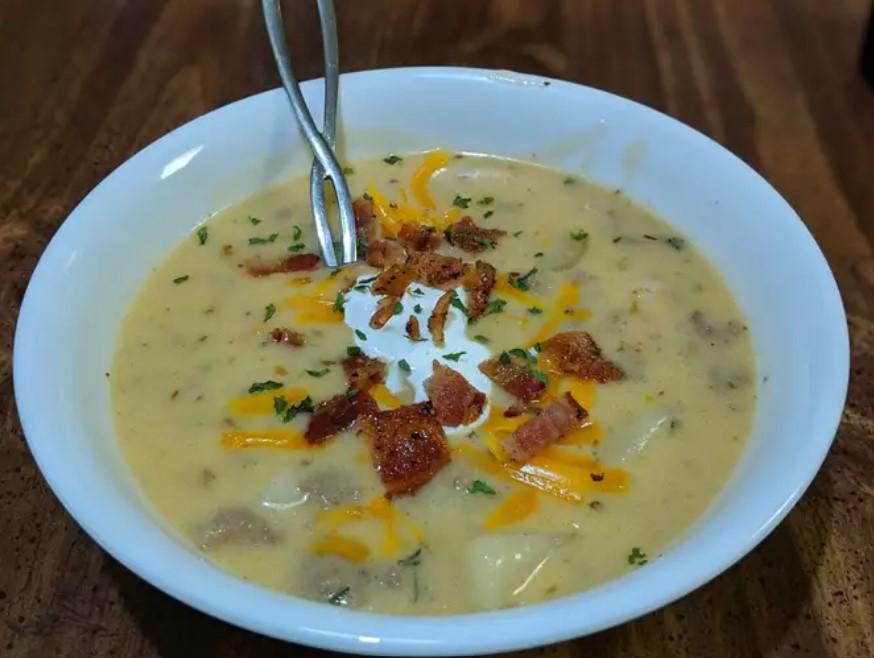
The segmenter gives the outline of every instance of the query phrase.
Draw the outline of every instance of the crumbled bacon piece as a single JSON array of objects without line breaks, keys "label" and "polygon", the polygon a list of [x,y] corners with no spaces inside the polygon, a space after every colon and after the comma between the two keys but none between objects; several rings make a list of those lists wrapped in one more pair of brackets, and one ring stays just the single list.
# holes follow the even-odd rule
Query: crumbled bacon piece
[{"label": "crumbled bacon piece", "polygon": [[359,197],[353,200],[353,210],[355,218],[355,227],[358,243],[359,255],[363,255],[374,236],[375,222],[375,214],[373,201]]},{"label": "crumbled bacon piece", "polygon": [[530,402],[541,396],[546,389],[546,384],[534,374],[524,359],[515,355],[504,353],[499,356],[483,362],[479,365],[479,370],[504,390],[523,401]]},{"label": "crumbled bacon piece", "polygon": [[470,265],[463,263],[460,259],[429,252],[417,252],[410,255],[407,262],[415,272],[416,280],[429,286],[445,290],[456,287],[461,283],[470,269]]},{"label": "crumbled bacon piece", "polygon": [[340,394],[320,403],[311,416],[305,435],[307,442],[311,444],[318,444],[349,428],[361,417],[378,413],[379,407],[375,400],[365,391],[355,391],[351,389],[346,393]]},{"label": "crumbled bacon piece", "polygon": [[453,427],[473,423],[481,414],[487,397],[475,388],[458,372],[433,360],[433,374],[424,381],[423,386],[434,408],[437,418],[443,426]]},{"label": "crumbled bacon piece", "polygon": [[484,313],[488,306],[491,293],[496,284],[496,269],[490,264],[484,261],[478,260],[476,263],[475,272],[468,297],[468,313],[471,318],[478,318]]},{"label": "crumbled bacon piece", "polygon": [[435,234],[434,230],[422,224],[410,223],[404,223],[398,234],[398,239],[408,252],[413,252],[434,251],[440,246],[441,240],[439,236]]},{"label": "crumbled bacon piece", "polygon": [[233,245],[229,244],[224,244],[221,249],[223,254],[226,255],[230,255],[234,253],[234,249]]},{"label": "crumbled bacon piece", "polygon": [[320,261],[320,256],[310,253],[292,255],[276,261],[268,262],[258,259],[252,260],[246,263],[247,270],[250,275],[256,277],[268,276],[273,274],[315,270]]},{"label": "crumbled bacon piece", "polygon": [[384,382],[386,378],[386,365],[384,361],[360,353],[353,356],[349,356],[342,361],[348,387],[355,390],[364,391],[376,385]]},{"label": "crumbled bacon piece", "polygon": [[406,260],[407,256],[403,247],[396,242],[383,239],[379,240],[373,240],[368,243],[367,252],[367,263],[373,267],[382,268],[386,268],[392,265],[402,263]]},{"label": "crumbled bacon piece", "polygon": [[547,405],[540,414],[532,418],[519,427],[516,431],[501,441],[501,446],[505,453],[515,462],[522,462],[526,461],[575,428],[588,416],[588,412],[581,406],[577,402],[569,392],[562,397]]},{"label": "crumbled bacon piece", "polygon": [[416,341],[421,339],[420,325],[418,319],[415,315],[410,315],[406,323],[405,328],[406,333],[409,338]]},{"label": "crumbled bacon piece", "polygon": [[415,277],[415,272],[408,264],[395,264],[382,271],[374,281],[371,286],[371,292],[376,295],[387,295],[395,297],[402,297],[406,289]]},{"label": "crumbled bacon piece", "polygon": [[371,456],[377,471],[387,491],[386,497],[412,493],[431,480],[437,472],[450,461],[448,444],[441,425],[434,414],[432,405],[428,402],[404,406],[393,410],[385,410],[360,418],[360,427],[369,439]]},{"label": "crumbled bacon piece", "polygon": [[381,329],[391,318],[395,313],[395,305],[400,302],[400,297],[386,296],[379,299],[377,303],[377,308],[370,320],[369,326],[374,329]]},{"label": "crumbled bacon piece", "polygon": [[444,344],[444,330],[450,304],[456,296],[456,292],[451,290],[444,293],[437,301],[428,320],[428,328],[431,334],[433,343],[439,346]]},{"label": "crumbled bacon piece", "polygon": [[563,373],[574,374],[582,378],[602,383],[617,381],[623,378],[624,374],[620,368],[603,357],[600,348],[589,333],[582,331],[569,331],[556,334],[541,344],[541,355],[554,367]]},{"label": "crumbled bacon piece", "polygon": [[271,340],[275,343],[283,344],[295,347],[299,347],[304,345],[306,341],[306,338],[304,334],[294,331],[284,327],[277,327],[272,330],[269,335]]},{"label": "crumbled bacon piece", "polygon": [[498,239],[506,235],[506,231],[498,229],[487,229],[477,226],[470,216],[464,216],[453,224],[446,230],[445,234],[449,243],[467,252],[478,253],[496,245]]}]

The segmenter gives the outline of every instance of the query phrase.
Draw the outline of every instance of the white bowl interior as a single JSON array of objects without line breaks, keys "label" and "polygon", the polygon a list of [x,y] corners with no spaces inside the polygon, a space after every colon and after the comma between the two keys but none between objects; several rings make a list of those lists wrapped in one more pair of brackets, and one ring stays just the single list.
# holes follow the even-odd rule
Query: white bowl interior
[{"label": "white bowl interior", "polygon": [[[450,618],[401,618],[335,609],[258,588],[218,570],[184,545],[151,509],[127,471],[115,437],[106,377],[124,313],[148,275],[201,219],[271,184],[308,169],[310,160],[282,94],[277,90],[249,98],[198,119],[153,144],[119,168],[82,202],[56,235],[36,270],[25,300],[16,337],[14,372],[19,410],[30,447],[52,488],[80,524],[115,557],[162,589],[200,609],[261,633],[330,648],[367,653],[416,654],[478,653],[518,648],[593,632],[665,604],[718,574],[759,542],[787,512],[808,485],[830,445],[845,397],[848,368],[847,332],[838,290],[819,250],[788,204],[752,170],[712,141],[665,116],[621,98],[575,85],[501,72],[449,69],[401,69],[344,76],[341,85],[341,126],[346,159],[439,147],[536,160],[623,190],[668,219],[709,256],[729,283],[748,321],[755,347],[760,383],[757,415],[747,448],[728,485],[702,519],[660,559],[616,581],[573,597],[526,608]],[[321,116],[321,82],[303,85],[314,115]]]}]

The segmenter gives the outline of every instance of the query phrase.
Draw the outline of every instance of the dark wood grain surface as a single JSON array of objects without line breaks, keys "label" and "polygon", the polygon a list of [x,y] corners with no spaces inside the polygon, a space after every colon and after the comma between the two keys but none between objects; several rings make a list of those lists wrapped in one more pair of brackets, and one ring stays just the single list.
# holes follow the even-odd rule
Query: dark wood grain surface
[{"label": "dark wood grain surface", "polygon": [[[618,93],[660,109],[710,135],[756,167],[798,209],[826,253],[845,297],[853,341],[853,370],[848,403],[838,437],[821,473],[795,510],[763,544],[721,577],[675,604],[627,625],[530,655],[620,657],[874,657],[874,149],[874,94],[858,72],[857,55],[871,0],[338,0],[344,71],[402,65],[469,65],[512,69],[570,79]],[[41,658],[95,656],[142,657],[235,656],[265,658],[319,653],[253,635],[194,612],[144,583],[101,551],[62,509],[41,478],[22,438],[11,387],[12,335],[21,298],[38,257],[59,224],[91,187],[141,147],[187,120],[229,102],[278,84],[256,0],[0,0],[0,656]],[[286,13],[302,78],[320,76],[320,48],[313,0],[286,0]]]}]

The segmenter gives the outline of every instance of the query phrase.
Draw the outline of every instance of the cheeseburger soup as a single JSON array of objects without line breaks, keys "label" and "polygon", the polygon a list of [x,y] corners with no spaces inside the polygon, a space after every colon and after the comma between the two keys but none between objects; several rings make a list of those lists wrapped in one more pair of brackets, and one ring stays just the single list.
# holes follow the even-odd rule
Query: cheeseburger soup
[{"label": "cheeseburger soup", "polygon": [[754,362],[747,330],[729,291],[703,256],[673,228],[617,192],[537,165],[436,151],[357,163],[346,172],[356,195],[360,263],[332,271],[321,267],[309,208],[308,179],[295,179],[220,212],[199,227],[151,276],[127,315],[110,378],[118,434],[131,470],[154,507],[191,545],[228,571],[260,585],[330,604],[401,614],[459,613],[526,604],[578,592],[651,562],[699,517],[723,485],[742,451],[755,406]]}]

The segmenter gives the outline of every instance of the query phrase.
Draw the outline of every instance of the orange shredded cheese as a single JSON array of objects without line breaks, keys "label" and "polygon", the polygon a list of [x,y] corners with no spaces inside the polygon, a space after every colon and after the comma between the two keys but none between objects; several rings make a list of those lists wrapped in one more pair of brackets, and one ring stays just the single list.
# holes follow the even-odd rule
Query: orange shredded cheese
[{"label": "orange shredded cheese", "polygon": [[318,540],[313,546],[313,552],[320,556],[336,555],[345,559],[351,562],[358,563],[364,562],[370,555],[370,549],[363,543],[353,538],[345,537],[338,535],[329,535]]},{"label": "orange shredded cheese", "polygon": [[395,409],[399,408],[401,404],[400,400],[392,394],[384,384],[379,384],[370,388],[369,393],[382,408]]},{"label": "orange shredded cheese", "polygon": [[318,447],[308,443],[300,431],[292,429],[272,429],[268,430],[236,430],[223,432],[220,441],[222,447],[234,449],[257,448],[268,448],[286,450],[314,449]]},{"label": "orange shredded cheese", "polygon": [[532,515],[537,509],[539,504],[538,493],[532,489],[524,488],[511,494],[490,513],[484,524],[484,528],[490,530],[520,522]]},{"label": "orange shredded cheese", "polygon": [[429,209],[435,209],[435,204],[428,188],[429,182],[436,172],[446,167],[448,160],[447,154],[441,150],[437,150],[431,152],[426,155],[421,165],[416,169],[411,178],[410,188],[418,203],[423,207]]},{"label": "orange shredded cheese", "polygon": [[[380,495],[364,505],[357,505],[345,507],[321,513],[319,517],[319,522],[331,537],[337,534],[339,529],[344,525],[350,522],[360,522],[369,518],[382,523],[382,540],[380,545],[376,550],[376,554],[383,557],[395,556],[407,545],[421,542],[423,538],[421,531],[408,517],[398,510],[387,500]],[[399,532],[399,528],[404,529],[403,533]]]},{"label": "orange shredded cheese", "polygon": [[274,390],[266,391],[233,398],[229,401],[228,408],[229,412],[235,415],[265,415],[274,413],[274,397],[285,397],[289,402],[294,404],[301,401],[306,395],[306,391],[301,388],[281,388]]}]

